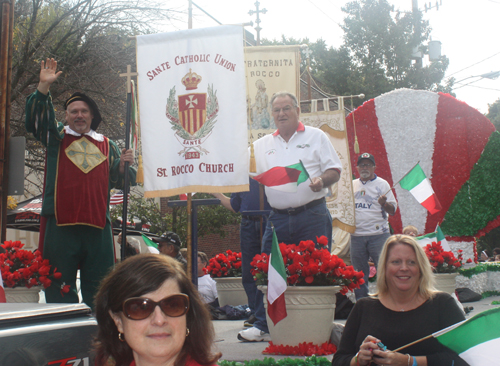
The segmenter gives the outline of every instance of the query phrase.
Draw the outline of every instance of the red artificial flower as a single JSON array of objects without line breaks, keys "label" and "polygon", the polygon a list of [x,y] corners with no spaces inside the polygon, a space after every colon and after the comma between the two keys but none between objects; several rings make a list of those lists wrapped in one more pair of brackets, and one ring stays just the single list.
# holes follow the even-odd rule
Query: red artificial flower
[{"label": "red artificial flower", "polygon": [[70,285],[66,285],[63,281],[63,285],[62,283],[60,292],[62,297],[64,297],[64,293],[68,293],[70,290]]},{"label": "red artificial flower", "polygon": [[263,354],[282,355],[305,356],[314,356],[312,355],[320,356],[334,354],[336,351],[336,346],[328,342],[326,342],[321,345],[315,345],[311,343],[301,343],[297,346],[276,345],[271,341],[266,349],[262,352]]},{"label": "red artificial flower", "polygon": [[322,245],[326,247],[328,244],[328,238],[326,236],[322,236],[320,237],[316,237],[317,239],[317,243],[320,245]]},{"label": "red artificial flower", "polygon": [[51,267],[48,260],[43,260],[40,253],[37,249],[33,252],[21,248],[25,245],[19,241],[6,241],[1,246],[5,249],[5,253],[0,254],[0,270],[6,287],[25,287],[29,288],[42,285],[46,288],[51,285],[51,281],[48,277],[54,275],[56,271],[51,271]]},{"label": "red artificial flower", "polygon": [[224,253],[219,253],[209,260],[209,264],[205,267],[204,271],[212,277],[241,277],[241,264],[241,252],[235,252],[228,250]]},{"label": "red artificial flower", "polygon": [[[364,282],[363,277],[363,273],[355,271],[352,266],[347,267],[341,259],[324,248],[327,241],[326,237],[319,237],[317,246],[312,240],[302,241],[298,245],[292,244],[287,245],[283,243],[279,244],[283,259],[287,276],[287,284],[301,286],[341,286],[341,293],[346,293],[351,290],[358,288]],[[267,284],[268,262],[268,258],[267,254],[258,254],[253,258],[251,271],[258,284]]]},{"label": "red artificial flower", "polygon": [[461,250],[458,251],[458,258],[450,251],[444,251],[442,247],[440,242],[433,242],[427,245],[424,249],[425,252],[433,269],[437,273],[452,273],[456,272],[458,268],[462,267],[463,255]]}]

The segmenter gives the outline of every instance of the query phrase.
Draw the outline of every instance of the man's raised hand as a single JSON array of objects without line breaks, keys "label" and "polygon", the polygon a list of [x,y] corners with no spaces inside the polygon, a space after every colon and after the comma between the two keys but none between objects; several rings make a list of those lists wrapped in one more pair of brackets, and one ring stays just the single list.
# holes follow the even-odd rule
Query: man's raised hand
[{"label": "man's raised hand", "polygon": [[46,95],[48,93],[50,86],[62,73],[62,71],[56,72],[57,68],[57,62],[52,58],[47,58],[46,61],[41,61],[40,77],[40,81],[38,86],[38,90],[42,93]]}]

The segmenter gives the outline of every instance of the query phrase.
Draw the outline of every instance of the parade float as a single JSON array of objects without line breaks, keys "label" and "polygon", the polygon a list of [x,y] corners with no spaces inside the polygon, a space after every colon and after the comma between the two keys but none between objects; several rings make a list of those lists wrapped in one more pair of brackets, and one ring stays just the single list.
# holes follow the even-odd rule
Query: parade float
[{"label": "parade float", "polygon": [[[376,174],[388,181],[391,186],[400,179],[418,162],[429,179],[442,207],[440,211],[432,215],[407,191],[396,185],[393,191],[398,201],[398,211],[389,220],[395,233],[401,233],[406,224],[416,226],[420,234],[433,232],[439,224],[455,256],[461,249],[464,261],[477,262],[476,239],[500,225],[500,184],[498,167],[500,162],[500,135],[490,121],[477,110],[447,94],[420,90],[398,89],[367,101],[347,117],[347,129],[352,167],[356,167],[356,160],[360,153],[368,152],[374,155],[376,160]],[[354,150],[359,145],[359,151]]]}]

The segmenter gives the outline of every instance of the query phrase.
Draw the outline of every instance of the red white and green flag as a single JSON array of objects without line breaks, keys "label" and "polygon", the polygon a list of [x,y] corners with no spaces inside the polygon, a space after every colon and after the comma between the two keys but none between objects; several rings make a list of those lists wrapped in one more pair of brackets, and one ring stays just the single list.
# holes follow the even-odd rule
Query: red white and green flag
[{"label": "red white and green flag", "polygon": [[309,174],[301,161],[298,163],[282,167],[274,167],[261,174],[260,174],[252,178],[260,183],[270,188],[285,192],[293,193],[297,191],[297,186],[309,179]]},{"label": "red white and green flag", "polygon": [[3,281],[2,276],[0,271],[0,303],[6,303],[6,297],[4,288],[3,283]]},{"label": "red white and green flag", "polygon": [[409,191],[421,205],[427,209],[432,215],[442,209],[441,205],[438,200],[429,180],[418,163],[416,166],[401,179],[400,184],[401,188]]},{"label": "red white and green flag", "polygon": [[145,235],[143,234],[141,234],[144,241],[150,253],[157,254],[159,254],[158,244],[154,242]]},{"label": "red white and green flag", "polygon": [[429,233],[422,236],[419,236],[414,239],[419,243],[420,247],[424,247],[428,244],[432,244],[432,242],[440,242],[442,247],[444,251],[450,251],[451,249],[446,239],[444,234],[439,225],[438,225],[435,232]]},{"label": "red white and green flag", "polygon": [[459,356],[471,366],[495,365],[499,363],[498,349],[500,349],[500,306],[480,313],[469,319],[451,326],[432,335],[442,344],[456,352]]},{"label": "red white and green flag", "polygon": [[287,276],[277,237],[273,228],[273,239],[269,263],[268,278],[267,300],[268,304],[268,315],[275,325],[280,321],[284,319],[287,315],[285,300],[285,292],[287,288]]}]

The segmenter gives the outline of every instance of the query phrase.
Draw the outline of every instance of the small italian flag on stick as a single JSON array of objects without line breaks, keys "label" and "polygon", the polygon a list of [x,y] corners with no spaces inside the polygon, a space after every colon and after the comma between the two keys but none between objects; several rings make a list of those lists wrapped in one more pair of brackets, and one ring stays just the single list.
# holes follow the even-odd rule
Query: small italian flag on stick
[{"label": "small italian flag on stick", "polygon": [[500,348],[500,306],[480,313],[469,319],[435,333],[433,335],[439,342],[454,351],[471,366],[495,365],[499,363],[499,358],[498,351]]},{"label": "small italian flag on stick", "polygon": [[415,237],[415,239],[421,247],[425,247],[428,244],[432,244],[432,242],[440,242],[442,247],[444,251],[450,251],[451,249],[446,239],[444,234],[441,229],[439,225],[438,225],[435,232],[430,233],[422,236]]},{"label": "small italian flag on stick", "polygon": [[429,180],[418,163],[417,163],[415,167],[406,174],[399,182],[401,187],[402,188],[409,191],[421,205],[427,209],[432,214],[434,214],[442,209],[441,205],[438,200],[433,190]]},{"label": "small italian flag on stick", "polygon": [[267,308],[269,317],[275,325],[280,321],[284,319],[287,315],[285,300],[285,292],[287,288],[287,279],[286,272],[282,256],[279,247],[279,246],[277,237],[273,227],[273,236],[272,247],[270,257],[268,275],[268,283],[267,296],[268,308]]},{"label": "small italian flag on stick", "polygon": [[292,193],[297,192],[297,186],[309,179],[309,175],[301,160],[299,163],[282,167],[274,167],[259,175],[252,177],[257,181],[267,187],[284,192]]},{"label": "small italian flag on stick", "polygon": [[157,254],[159,254],[158,245],[158,244],[154,242],[145,235],[143,234],[141,234],[144,241],[150,253]]},{"label": "small italian flag on stick", "polygon": [[497,365],[499,360],[498,353],[500,346],[500,306],[477,314],[469,319],[458,323],[396,349],[392,352],[399,352],[408,347],[434,337],[442,344],[455,352],[465,361],[471,366]]}]

